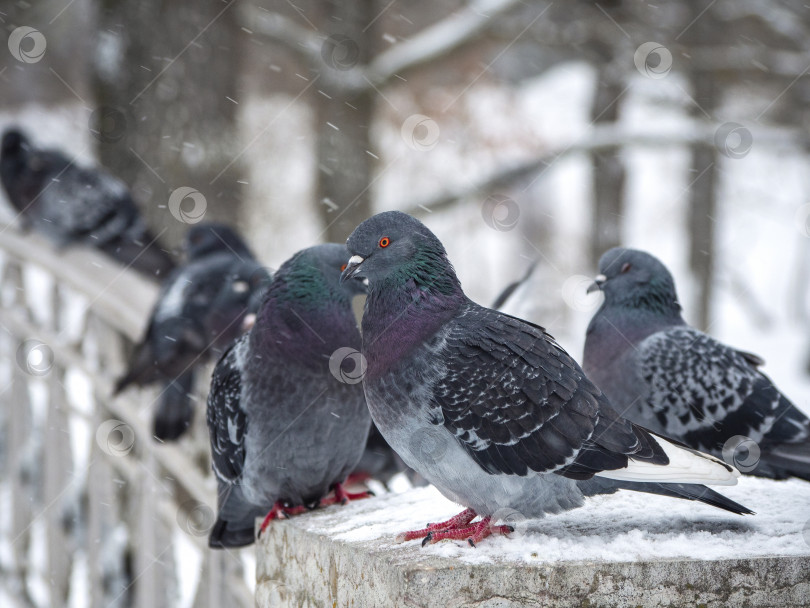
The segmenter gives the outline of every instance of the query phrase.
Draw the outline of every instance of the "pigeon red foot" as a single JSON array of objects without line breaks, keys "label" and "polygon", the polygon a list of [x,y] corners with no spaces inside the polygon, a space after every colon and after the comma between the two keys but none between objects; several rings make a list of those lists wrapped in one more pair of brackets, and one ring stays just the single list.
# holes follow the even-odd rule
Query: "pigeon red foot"
[{"label": "pigeon red foot", "polygon": [[281,501],[277,501],[265,517],[261,525],[258,536],[260,537],[264,533],[270,522],[276,519],[286,519],[292,516],[300,514],[307,511],[307,507],[302,505],[296,506],[285,506]]},{"label": "pigeon red foot", "polygon": [[322,499],[319,506],[323,507],[332,505],[333,504],[340,504],[344,505],[353,500],[365,499],[374,496],[373,492],[369,491],[366,491],[355,493],[346,492],[341,483],[337,483],[333,485],[334,495]]},{"label": "pigeon red foot", "polygon": [[[301,505],[297,506],[286,506],[281,501],[277,501],[265,517],[260,527],[259,538],[272,521],[276,519],[286,519],[292,516],[301,514],[316,507],[311,506],[309,507]],[[340,483],[333,485],[334,495],[321,499],[317,506],[324,507],[334,504],[339,504],[346,505],[349,501],[368,498],[374,496],[373,492],[369,491],[354,493],[346,492]]]},{"label": "pigeon red foot", "polygon": [[471,523],[477,515],[472,509],[467,509],[447,521],[429,525],[425,529],[404,532],[397,536],[397,541],[402,542],[422,538],[422,546],[435,543],[444,540],[467,540],[470,545],[474,547],[483,539],[493,534],[499,534],[504,535],[514,531],[514,527],[507,525],[491,526],[491,516],[484,517],[479,522]]}]

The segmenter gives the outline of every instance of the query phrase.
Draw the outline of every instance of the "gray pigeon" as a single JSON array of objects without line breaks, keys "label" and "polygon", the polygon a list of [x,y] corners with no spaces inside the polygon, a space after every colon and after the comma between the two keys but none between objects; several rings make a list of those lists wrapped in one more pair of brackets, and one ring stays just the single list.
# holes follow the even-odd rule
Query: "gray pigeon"
[{"label": "gray pigeon", "polygon": [[213,223],[200,223],[190,228],[185,238],[186,261],[166,278],[151,314],[147,330],[131,356],[127,371],[116,383],[115,394],[134,384],[141,386],[161,382],[165,387],[158,400],[153,420],[153,433],[159,439],[165,441],[175,440],[182,436],[191,424],[194,410],[189,394],[193,385],[195,371],[203,364],[218,357],[242,332],[242,319],[250,312],[249,307],[253,294],[261,292],[269,277],[240,236],[229,226]]},{"label": "gray pigeon", "polygon": [[695,448],[733,461],[744,471],[755,475],[780,479],[792,476],[810,480],[810,419],[795,407],[758,368],[764,363],[759,357],[730,347],[687,325],[682,316],[671,274],[658,259],[642,251],[614,248],[604,253],[599,264],[600,274],[593,287],[603,290],[605,300],[588,327],[584,355],[584,368],[589,376],[628,418]]},{"label": "gray pigeon", "polygon": [[154,236],[149,232],[125,184],[103,169],[80,167],[58,150],[41,150],[34,148],[24,134],[14,128],[4,132],[0,149],[0,178],[12,205],[19,213],[19,219],[24,228],[32,227],[43,233],[59,246],[81,243],[100,249],[120,262],[150,276],[164,277],[175,266],[168,254],[160,248]]},{"label": "gray pigeon", "polygon": [[362,323],[363,353],[368,363],[363,385],[371,415],[380,432],[407,464],[436,486],[447,498],[468,508],[451,520],[399,536],[404,540],[423,537],[423,543],[447,539],[466,539],[473,545],[492,533],[509,533],[510,526],[490,524],[517,511],[528,519],[581,506],[584,496],[612,492],[624,488],[702,501],[736,513],[751,512],[701,484],[733,485],[740,473],[727,464],[656,435],[619,416],[599,389],[587,379],[577,363],[539,326],[478,305],[465,296],[440,241],[419,221],[401,212],[385,212],[363,222],[347,240],[351,256],[343,279],[364,277],[370,286]]},{"label": "gray pigeon", "polygon": [[[216,365],[208,400],[208,419],[214,471],[218,481],[218,516],[209,536],[209,546],[217,548],[244,546],[253,543],[255,518],[266,514],[262,529],[272,520],[324,504],[366,496],[347,494],[341,485],[363,455],[371,421],[359,381],[364,367],[359,351],[360,338],[351,306],[351,297],[366,290],[358,279],[340,284],[340,274],[349,255],[344,245],[326,244],[303,250],[284,263],[274,276],[251,331],[236,342]],[[332,488],[336,497],[323,500]]]}]

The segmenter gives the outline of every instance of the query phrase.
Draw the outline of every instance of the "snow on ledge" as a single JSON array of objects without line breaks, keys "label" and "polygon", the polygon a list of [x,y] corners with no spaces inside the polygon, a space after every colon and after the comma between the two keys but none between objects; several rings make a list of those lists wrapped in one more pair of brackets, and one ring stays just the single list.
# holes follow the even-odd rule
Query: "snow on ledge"
[{"label": "snow on ledge", "polygon": [[427,523],[447,519],[461,510],[432,487],[381,496],[312,512],[283,523],[303,532],[374,551],[383,550],[395,559],[423,561],[432,558],[454,559],[469,564],[561,565],[579,562],[630,562],[685,559],[715,560],[783,556],[810,556],[810,483],[797,480],[776,481],[744,477],[737,486],[719,489],[727,496],[757,512],[752,516],[739,516],[699,503],[624,491],[587,500],[584,508],[521,523],[510,537],[488,538],[473,549],[461,541],[445,541],[422,548],[419,541],[395,543],[397,532],[424,527]]}]

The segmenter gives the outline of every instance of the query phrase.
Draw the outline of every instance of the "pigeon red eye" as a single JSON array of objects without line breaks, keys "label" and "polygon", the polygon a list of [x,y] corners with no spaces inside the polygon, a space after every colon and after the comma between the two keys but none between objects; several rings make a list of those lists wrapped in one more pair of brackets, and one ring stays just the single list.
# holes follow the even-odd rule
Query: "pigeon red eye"
[{"label": "pigeon red eye", "polygon": [[390,241],[389,237],[382,237],[379,242],[379,246],[383,248],[389,246],[390,242]]},{"label": "pigeon red eye", "polygon": [[344,263],[341,267],[341,269],[340,267],[341,272],[345,271],[345,270],[347,266],[348,265]]},{"label": "pigeon red eye", "polygon": [[624,273],[628,272],[631,268],[631,264],[629,263],[625,263],[622,267],[620,272],[623,273]]}]

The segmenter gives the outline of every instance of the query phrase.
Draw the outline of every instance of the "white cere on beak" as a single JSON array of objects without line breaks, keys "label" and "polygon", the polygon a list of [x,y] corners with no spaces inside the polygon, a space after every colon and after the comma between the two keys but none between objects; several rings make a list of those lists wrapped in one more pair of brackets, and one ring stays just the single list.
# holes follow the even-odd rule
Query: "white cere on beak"
[{"label": "white cere on beak", "polygon": [[364,278],[362,281],[362,282],[365,286],[369,286],[369,282],[368,278]]},{"label": "white cere on beak", "polygon": [[232,288],[235,293],[246,293],[249,289],[249,284],[245,281],[234,281]]},{"label": "white cere on beak", "polygon": [[352,255],[348,262],[349,266],[353,265],[357,265],[361,264],[364,260],[364,258],[358,255]]},{"label": "white cere on beak", "polygon": [[594,279],[595,282],[599,283],[603,283],[607,281],[607,277],[603,274],[598,274]]}]

